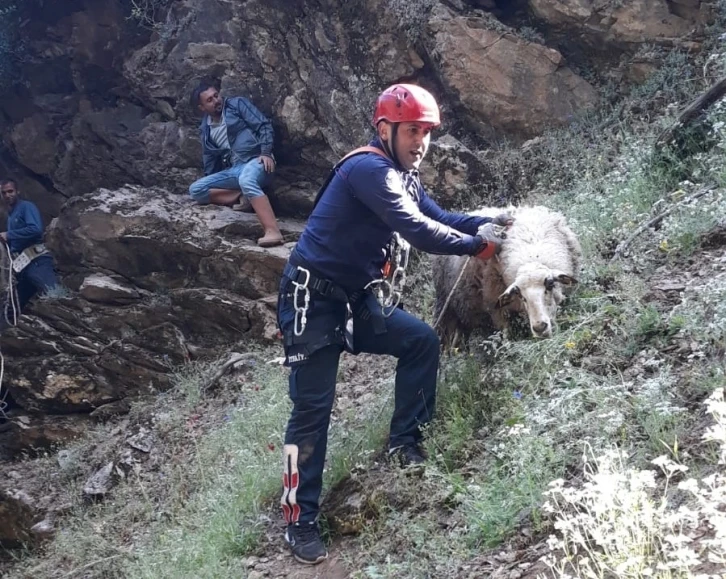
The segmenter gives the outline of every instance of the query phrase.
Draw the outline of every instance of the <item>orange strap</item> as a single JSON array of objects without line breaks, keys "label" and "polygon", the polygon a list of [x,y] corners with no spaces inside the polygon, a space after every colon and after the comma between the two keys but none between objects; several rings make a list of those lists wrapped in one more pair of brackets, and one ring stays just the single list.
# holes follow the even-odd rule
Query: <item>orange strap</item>
[{"label": "orange strap", "polygon": [[330,171],[326,180],[320,188],[317,193],[313,203],[313,208],[317,205],[319,201],[333,177],[337,168],[347,159],[358,154],[369,152],[388,158],[385,152],[379,148],[371,146],[364,146],[354,149],[348,153],[337,162],[331,171]]},{"label": "orange strap", "polygon": [[389,157],[382,149],[376,147],[370,146],[362,146],[351,151],[341,158],[337,164],[338,165],[344,161],[348,158],[354,155],[365,152],[369,152],[377,154],[384,157]]}]

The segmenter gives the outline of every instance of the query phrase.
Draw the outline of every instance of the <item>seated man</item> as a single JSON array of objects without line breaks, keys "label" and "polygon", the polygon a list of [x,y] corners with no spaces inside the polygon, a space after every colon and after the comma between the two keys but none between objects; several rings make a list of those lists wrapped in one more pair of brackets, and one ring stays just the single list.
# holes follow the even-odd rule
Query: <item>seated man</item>
[{"label": "seated man", "polygon": [[[0,191],[8,209],[7,231],[0,233],[0,239],[7,245],[15,262],[15,272],[18,301],[17,310],[13,311],[12,304],[6,304],[6,314],[10,323],[15,323],[14,318],[21,313],[25,306],[36,293],[43,293],[58,285],[51,255],[43,244],[44,230],[40,214],[35,204],[27,200],[20,199],[16,181],[12,179],[0,180]],[[7,250],[0,245],[3,251]]]},{"label": "seated man", "polygon": [[240,200],[242,194],[248,199],[264,230],[264,236],[258,240],[258,245],[265,247],[281,245],[284,241],[268,198],[261,188],[269,183],[275,167],[275,161],[272,154],[273,130],[271,123],[250,101],[242,97],[222,98],[214,85],[207,81],[202,81],[192,92],[191,101],[192,107],[197,107],[204,114],[200,127],[200,135],[203,151],[204,177],[192,183],[189,189],[191,197],[200,204],[215,204],[232,206]]}]

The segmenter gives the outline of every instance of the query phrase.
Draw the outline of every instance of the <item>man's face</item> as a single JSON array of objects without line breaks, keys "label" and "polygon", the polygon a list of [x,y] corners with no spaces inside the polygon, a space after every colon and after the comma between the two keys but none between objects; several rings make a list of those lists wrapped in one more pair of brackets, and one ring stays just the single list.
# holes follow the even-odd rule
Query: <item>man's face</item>
[{"label": "man's face", "polygon": [[14,206],[18,198],[18,193],[16,187],[13,183],[6,183],[1,186],[0,191],[3,198],[10,207]]},{"label": "man's face", "polygon": [[399,124],[394,143],[391,142],[393,131],[393,125],[385,122],[381,128],[381,136],[393,149],[400,163],[406,170],[417,169],[427,152],[430,142],[432,128],[430,124],[418,122],[403,122]]},{"label": "man's face", "polygon": [[211,87],[199,95],[199,109],[204,113],[213,116],[219,116],[222,111],[223,103],[218,91],[215,88]]}]

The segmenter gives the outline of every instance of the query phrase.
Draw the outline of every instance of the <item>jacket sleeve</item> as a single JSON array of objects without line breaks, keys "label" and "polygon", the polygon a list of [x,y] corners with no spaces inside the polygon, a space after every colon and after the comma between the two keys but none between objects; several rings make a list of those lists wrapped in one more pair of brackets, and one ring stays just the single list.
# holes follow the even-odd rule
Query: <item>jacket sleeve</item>
[{"label": "jacket sleeve", "polygon": [[248,100],[242,97],[236,97],[234,103],[239,115],[252,130],[255,134],[261,146],[261,154],[270,156],[272,154],[274,133],[271,121],[266,117]]},{"label": "jacket sleeve", "polygon": [[418,188],[421,199],[419,206],[423,214],[434,220],[471,235],[475,235],[479,228],[483,225],[493,220],[490,217],[478,216],[472,216],[461,213],[448,212],[439,207],[434,200],[429,197],[422,188]]},{"label": "jacket sleeve", "polygon": [[204,175],[207,176],[217,172],[217,156],[210,153],[204,152],[203,155],[203,167]]},{"label": "jacket sleeve", "polygon": [[217,172],[217,156],[206,149],[205,145],[204,128],[204,124],[202,123],[199,128],[199,137],[202,149],[203,165],[203,171],[205,176],[207,176]]},{"label": "jacket sleeve", "polygon": [[25,226],[18,228],[10,229],[7,233],[8,240],[17,241],[21,241],[37,239],[43,232],[42,220],[39,212],[36,206],[31,203],[24,203],[22,209],[22,219]]},{"label": "jacket sleeve", "polygon": [[356,197],[370,209],[393,230],[397,232],[413,246],[428,253],[441,254],[468,255],[476,253],[481,243],[479,239],[432,219],[423,213],[416,202],[406,193],[399,174],[392,166],[382,159],[369,155],[350,170],[348,180]]}]

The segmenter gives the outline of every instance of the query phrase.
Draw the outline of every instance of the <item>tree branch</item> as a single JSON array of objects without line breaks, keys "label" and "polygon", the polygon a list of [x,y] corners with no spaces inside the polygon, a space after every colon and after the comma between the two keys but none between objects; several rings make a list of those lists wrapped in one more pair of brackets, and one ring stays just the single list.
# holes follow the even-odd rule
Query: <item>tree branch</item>
[{"label": "tree branch", "polygon": [[621,257],[625,251],[639,235],[647,229],[656,225],[677,209],[694,201],[712,191],[716,188],[713,184],[702,188],[689,197],[673,205],[669,208],[641,225],[624,241],[619,244],[616,249],[610,263],[614,262]]}]

